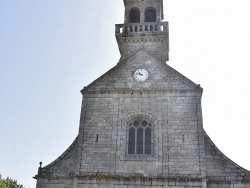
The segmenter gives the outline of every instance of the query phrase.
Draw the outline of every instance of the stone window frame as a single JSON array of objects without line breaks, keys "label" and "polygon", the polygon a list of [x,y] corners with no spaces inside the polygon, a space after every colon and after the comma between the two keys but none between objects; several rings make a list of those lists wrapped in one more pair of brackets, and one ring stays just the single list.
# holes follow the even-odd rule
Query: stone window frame
[{"label": "stone window frame", "polygon": [[[131,160],[135,161],[139,160],[140,161],[144,160],[147,161],[157,161],[158,159],[158,146],[157,148],[158,142],[158,138],[155,136],[158,135],[158,134],[156,130],[158,129],[158,121],[156,117],[151,114],[145,114],[138,114],[128,115],[122,119],[120,133],[120,160],[123,161],[131,161]],[[128,148],[127,141],[128,143],[128,137],[127,132],[129,124],[132,121],[136,119],[145,119],[153,124],[152,125],[153,128],[151,129],[152,133],[152,151],[151,155],[129,155],[127,154]]]}]

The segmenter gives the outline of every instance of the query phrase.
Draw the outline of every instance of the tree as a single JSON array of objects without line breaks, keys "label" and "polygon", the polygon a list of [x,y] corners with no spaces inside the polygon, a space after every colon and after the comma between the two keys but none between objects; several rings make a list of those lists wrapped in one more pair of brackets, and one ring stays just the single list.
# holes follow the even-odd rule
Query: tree
[{"label": "tree", "polygon": [[0,176],[0,188],[24,188],[24,186],[20,184],[17,183],[17,180],[15,180],[11,178],[7,177],[6,179],[2,178],[1,173]]}]

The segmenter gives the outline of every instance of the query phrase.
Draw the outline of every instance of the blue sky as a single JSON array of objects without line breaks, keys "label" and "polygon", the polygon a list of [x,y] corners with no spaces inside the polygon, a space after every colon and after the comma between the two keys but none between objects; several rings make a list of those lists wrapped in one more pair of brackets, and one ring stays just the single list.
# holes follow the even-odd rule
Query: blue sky
[{"label": "blue sky", "polygon": [[[114,24],[123,22],[123,0],[92,0],[87,2],[83,0],[1,0],[0,5],[0,117],[0,171],[5,177],[9,176],[19,180],[19,182],[30,188],[35,187],[35,180],[31,179],[36,173],[41,160],[45,166],[54,160],[72,143],[78,132],[81,102],[80,90],[114,66],[119,61],[119,52],[114,35],[115,31]],[[203,109],[204,127],[215,143],[227,156],[244,167],[250,170],[249,160],[250,156],[250,115],[250,82],[250,52],[250,29],[249,14],[250,0],[212,0],[208,1],[192,0],[164,0],[165,20],[169,20],[170,28],[170,61],[167,63],[204,88],[203,99]]]}]

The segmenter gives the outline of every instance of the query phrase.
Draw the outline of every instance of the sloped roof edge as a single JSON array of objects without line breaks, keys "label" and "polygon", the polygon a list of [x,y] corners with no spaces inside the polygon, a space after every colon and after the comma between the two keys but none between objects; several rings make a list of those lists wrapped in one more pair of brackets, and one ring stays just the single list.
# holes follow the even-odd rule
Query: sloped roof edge
[{"label": "sloped roof edge", "polygon": [[100,81],[108,78],[120,68],[124,66],[129,62],[136,58],[140,55],[145,55],[149,58],[158,63],[163,69],[167,69],[173,74],[183,80],[186,84],[193,85],[194,88],[198,88],[201,93],[202,93],[203,89],[200,86],[200,85],[195,84],[195,83],[180,73],[173,68],[168,65],[158,61],[157,59],[149,54],[143,49],[139,49],[127,59],[120,59],[116,66],[115,66],[109,70],[101,76],[87,86],[82,89],[81,91],[82,95],[84,92],[89,90],[92,86],[96,85]]},{"label": "sloped roof edge", "polygon": [[211,139],[205,131],[204,129],[204,138],[217,153],[220,157],[234,167],[234,168],[243,173],[245,173],[245,180],[246,178],[249,182],[250,180],[250,171],[247,170],[240,166],[230,159],[218,149],[216,145],[215,145]]},{"label": "sloped roof edge", "polygon": [[39,176],[47,173],[48,170],[64,159],[71,150],[75,148],[74,147],[78,144],[78,141],[79,135],[78,135],[70,146],[55,160],[46,166],[42,168],[39,168],[38,173],[34,178],[36,179]]}]

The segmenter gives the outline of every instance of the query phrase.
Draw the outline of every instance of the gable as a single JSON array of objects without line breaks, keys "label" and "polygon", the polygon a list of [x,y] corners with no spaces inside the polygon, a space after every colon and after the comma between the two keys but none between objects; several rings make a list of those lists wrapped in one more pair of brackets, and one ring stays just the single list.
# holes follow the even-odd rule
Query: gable
[{"label": "gable", "polygon": [[[124,62],[121,62],[116,66],[99,78],[84,89],[84,91],[89,90],[87,91],[110,90],[117,90],[115,89],[124,90],[189,90],[196,89],[197,85],[169,66],[160,62],[156,59],[144,51],[140,50]],[[134,80],[133,73],[138,69],[146,69],[149,74],[147,81],[143,82],[137,82]]]}]

